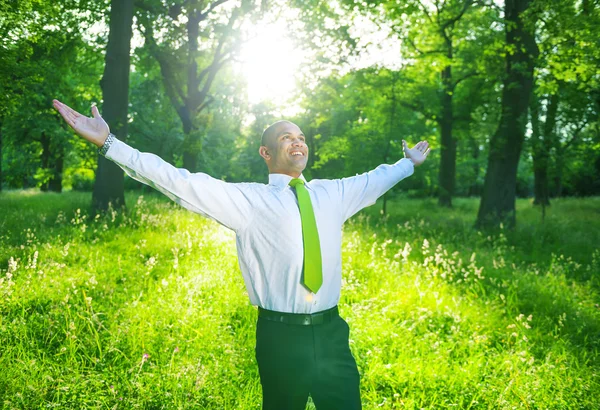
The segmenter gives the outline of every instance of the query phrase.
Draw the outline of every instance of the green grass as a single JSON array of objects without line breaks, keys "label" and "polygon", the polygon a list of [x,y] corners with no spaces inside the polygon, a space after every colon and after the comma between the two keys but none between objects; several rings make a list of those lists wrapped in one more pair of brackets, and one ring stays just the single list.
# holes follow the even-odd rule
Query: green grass
[{"label": "green grass", "polygon": [[[131,409],[260,409],[261,392],[254,354],[256,311],[249,303],[237,262],[233,234],[211,221],[177,207],[160,196],[127,194],[128,211],[89,218],[90,194],[70,193],[59,195],[24,191],[0,193],[0,407],[8,409],[66,408]],[[517,228],[513,231],[478,232],[472,228],[479,203],[474,199],[456,199],[454,210],[438,209],[435,200],[396,200],[388,204],[389,215],[382,219],[375,204],[346,224],[344,235],[341,313],[351,325],[351,346],[362,376],[361,389],[364,409],[514,409],[595,409],[600,401],[600,282],[600,198],[554,200],[542,224],[540,211],[527,200],[518,200]]]}]

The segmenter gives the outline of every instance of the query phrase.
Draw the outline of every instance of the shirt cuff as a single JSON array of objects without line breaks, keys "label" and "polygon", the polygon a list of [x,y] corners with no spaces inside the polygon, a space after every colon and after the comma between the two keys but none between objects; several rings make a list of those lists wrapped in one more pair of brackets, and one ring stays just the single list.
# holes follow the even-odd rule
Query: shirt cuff
[{"label": "shirt cuff", "polygon": [[98,154],[105,156],[108,151],[110,147],[116,139],[116,137],[111,133],[110,132],[102,147],[98,148]]}]

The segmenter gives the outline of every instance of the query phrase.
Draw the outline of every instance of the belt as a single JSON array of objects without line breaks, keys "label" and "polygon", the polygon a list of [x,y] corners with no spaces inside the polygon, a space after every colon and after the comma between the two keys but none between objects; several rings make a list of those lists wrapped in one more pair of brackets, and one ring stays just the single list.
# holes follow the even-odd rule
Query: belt
[{"label": "belt", "polygon": [[327,310],[311,314],[299,314],[283,312],[279,312],[268,310],[258,307],[259,317],[267,320],[297,325],[315,325],[327,323],[340,316],[339,315],[338,307],[336,306]]}]

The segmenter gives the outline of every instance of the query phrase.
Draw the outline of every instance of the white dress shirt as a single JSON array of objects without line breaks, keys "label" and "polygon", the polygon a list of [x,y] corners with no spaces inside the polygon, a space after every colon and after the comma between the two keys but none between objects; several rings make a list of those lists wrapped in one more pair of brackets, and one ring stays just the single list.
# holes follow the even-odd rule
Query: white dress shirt
[{"label": "white dress shirt", "polygon": [[141,152],[116,139],[108,147],[105,156],[117,164],[131,177],[156,189],[187,209],[213,219],[235,232],[239,264],[251,303],[270,310],[294,313],[312,313],[328,309],[337,305],[340,295],[342,269],[341,256],[342,224],[360,210],[375,203],[377,199],[401,180],[411,175],[415,170],[411,160],[404,158],[392,165],[381,165],[369,172],[352,177],[333,180],[312,180],[305,184],[311,199],[317,224],[321,248],[323,283],[315,295],[301,283],[303,264],[303,244],[300,214],[294,190],[288,185],[292,177],[282,174],[269,174],[269,183],[228,183],[203,173],[193,173],[175,167],[153,154]]}]

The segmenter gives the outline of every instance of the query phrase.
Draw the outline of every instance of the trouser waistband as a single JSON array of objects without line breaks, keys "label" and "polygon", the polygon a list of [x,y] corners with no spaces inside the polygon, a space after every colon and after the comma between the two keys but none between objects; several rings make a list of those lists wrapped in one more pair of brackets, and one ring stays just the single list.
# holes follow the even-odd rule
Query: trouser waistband
[{"label": "trouser waistband", "polygon": [[339,317],[339,313],[337,305],[332,308],[323,311],[310,314],[299,314],[283,312],[278,312],[265,309],[258,307],[259,317],[267,320],[298,325],[316,325],[328,323],[337,317]]}]

